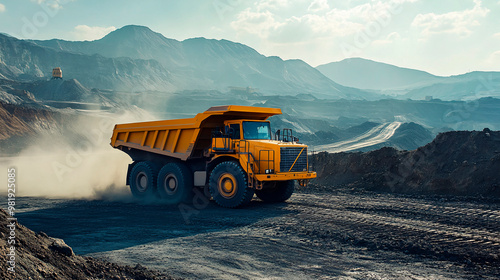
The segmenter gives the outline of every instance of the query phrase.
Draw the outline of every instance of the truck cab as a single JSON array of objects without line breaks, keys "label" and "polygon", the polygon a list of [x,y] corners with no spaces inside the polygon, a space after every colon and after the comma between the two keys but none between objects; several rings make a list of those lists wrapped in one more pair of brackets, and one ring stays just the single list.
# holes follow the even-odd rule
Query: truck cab
[{"label": "truck cab", "polygon": [[[255,183],[256,190],[261,190],[264,186],[264,182],[277,181],[284,181],[292,179],[297,179],[300,185],[306,186],[308,180],[312,178],[316,174],[312,172],[308,172],[309,167],[307,153],[307,145],[298,143],[298,139],[294,137],[291,129],[284,129],[283,138],[279,130],[274,135],[271,131],[270,121],[250,120],[246,119],[244,120],[233,120],[224,122],[224,130],[219,133],[214,133],[210,153],[214,158],[232,156],[237,157],[241,164],[245,166],[245,170],[253,175],[256,180],[249,179],[249,184]],[[305,177],[303,176],[302,172],[306,172]]]}]

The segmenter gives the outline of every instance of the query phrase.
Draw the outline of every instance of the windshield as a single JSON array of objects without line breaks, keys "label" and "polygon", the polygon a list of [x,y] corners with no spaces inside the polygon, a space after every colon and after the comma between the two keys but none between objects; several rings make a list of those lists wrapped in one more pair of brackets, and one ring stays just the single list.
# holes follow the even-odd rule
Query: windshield
[{"label": "windshield", "polygon": [[269,122],[243,122],[243,127],[244,139],[253,140],[269,140],[271,139],[271,135],[270,126]]}]

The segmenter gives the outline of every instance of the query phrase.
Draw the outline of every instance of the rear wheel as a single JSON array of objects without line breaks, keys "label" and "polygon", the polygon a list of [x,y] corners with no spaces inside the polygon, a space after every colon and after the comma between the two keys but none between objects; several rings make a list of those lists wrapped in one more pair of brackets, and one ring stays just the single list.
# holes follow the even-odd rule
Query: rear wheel
[{"label": "rear wheel", "polygon": [[289,181],[277,181],[275,187],[258,190],[255,192],[258,198],[259,198],[265,202],[275,203],[279,202],[283,202],[290,198],[294,191],[295,180]]},{"label": "rear wheel", "polygon": [[167,163],[160,171],[158,175],[157,188],[159,196],[168,204],[191,203],[193,196],[193,178],[190,169],[185,165],[181,163]]},{"label": "rear wheel", "polygon": [[250,202],[254,194],[254,189],[248,187],[247,180],[247,175],[238,163],[231,161],[219,163],[211,173],[209,182],[211,195],[217,204],[223,207],[229,208],[233,208],[246,205]]},{"label": "rear wheel", "polygon": [[155,196],[156,192],[156,186],[157,168],[155,164],[151,162],[146,161],[136,163],[130,173],[129,178],[129,182],[131,191],[134,196],[140,198],[151,198]]}]

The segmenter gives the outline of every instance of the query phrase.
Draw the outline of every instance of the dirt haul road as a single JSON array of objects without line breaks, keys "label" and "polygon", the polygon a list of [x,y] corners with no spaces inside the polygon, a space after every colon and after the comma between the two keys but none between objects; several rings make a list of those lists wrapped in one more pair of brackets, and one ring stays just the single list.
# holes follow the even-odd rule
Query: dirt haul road
[{"label": "dirt haul road", "polygon": [[500,274],[500,201],[485,201],[457,198],[424,197],[356,192],[350,190],[332,191],[317,190],[294,194],[288,203],[276,204],[264,204],[255,198],[248,208],[231,210],[218,207],[211,202],[202,209],[184,209],[156,204],[116,201],[53,200],[37,198],[19,198],[19,221],[35,231],[43,231],[52,236],[62,238],[79,254],[86,254],[116,262],[134,265],[138,263],[147,267],[190,279],[429,279],[497,279]]},{"label": "dirt haul road", "polygon": [[315,146],[314,149],[319,152],[324,151],[331,153],[334,153],[350,151],[379,144],[385,142],[392,137],[397,129],[401,126],[402,122],[397,121],[390,123],[385,123],[375,127],[364,133],[358,136],[348,140],[323,145]]}]

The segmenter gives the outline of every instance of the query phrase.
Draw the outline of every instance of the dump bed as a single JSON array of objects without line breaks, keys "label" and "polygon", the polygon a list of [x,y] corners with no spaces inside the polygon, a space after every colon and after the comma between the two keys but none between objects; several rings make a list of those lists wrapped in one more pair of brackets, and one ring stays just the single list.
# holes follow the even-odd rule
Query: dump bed
[{"label": "dump bed", "polygon": [[154,153],[174,157],[183,160],[194,157],[202,157],[204,149],[210,147],[212,130],[218,127],[223,127],[224,121],[238,119],[261,120],[265,120],[271,116],[281,114],[281,110],[277,108],[254,107],[246,106],[229,105],[212,107],[206,111],[198,114],[193,118],[168,120],[145,122],[122,124],[115,125],[111,141],[111,146],[127,151],[123,148],[131,148]]}]

